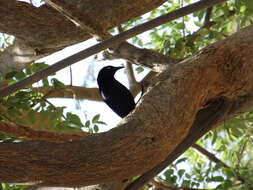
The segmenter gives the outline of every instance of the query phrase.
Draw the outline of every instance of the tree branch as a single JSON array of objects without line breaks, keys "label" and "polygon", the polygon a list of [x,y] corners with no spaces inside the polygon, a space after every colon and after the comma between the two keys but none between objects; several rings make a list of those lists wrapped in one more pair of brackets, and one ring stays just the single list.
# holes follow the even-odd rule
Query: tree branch
[{"label": "tree branch", "polygon": [[26,138],[34,140],[46,141],[49,142],[63,142],[72,141],[76,139],[80,139],[85,137],[89,135],[89,134],[84,132],[82,133],[58,133],[50,131],[35,130],[29,127],[4,122],[0,122],[0,131],[1,133],[5,133],[12,136],[19,138]]},{"label": "tree branch", "polygon": [[147,172],[146,172],[141,176],[134,181],[134,182],[127,186],[125,190],[136,190],[138,189],[151,179],[153,178],[161,172],[169,165],[178,157],[184,152],[195,142],[212,128],[220,119],[226,115],[229,110],[230,112],[231,105],[232,104],[226,101],[228,100],[218,99],[213,102],[207,107],[199,111],[196,115],[195,120],[192,125],[189,132],[186,137],[182,141],[165,159],[164,161],[163,161]]},{"label": "tree branch", "polygon": [[0,90],[0,97],[6,96],[18,90],[19,90],[28,85],[30,85],[66,67],[71,65],[76,62],[86,58],[99,52],[103,50],[126,40],[132,37],[150,29],[165,23],[194,12],[203,9],[213,6],[215,4],[224,2],[227,0],[207,0],[203,1],[200,1],[181,8],[152,20],[137,26],[129,30],[123,32],[107,40],[101,42],[91,47],[77,53],[56,63],[55,64],[32,75],[12,85]]},{"label": "tree branch", "polygon": [[[199,134],[234,116],[239,111],[252,109],[253,74],[253,24],[225,40],[217,42],[204,49],[198,54],[179,63],[171,69],[158,75],[143,97],[140,105],[130,114],[116,127],[107,132],[88,136],[80,140],[76,140],[71,142],[57,143],[37,141],[30,141],[15,143],[6,142],[0,143],[0,181],[5,183],[24,182],[35,182],[43,186],[63,186],[68,187],[107,183],[128,179],[134,176],[143,174],[171,155],[170,159],[174,159],[188,146],[184,146],[185,140],[191,140],[191,135]],[[227,101],[232,106],[226,115],[226,105]],[[219,97],[224,97],[220,103],[210,102],[210,100],[219,100]],[[202,128],[208,124],[208,129]],[[224,113],[220,108],[224,106]],[[202,127],[190,128],[193,126],[200,126]],[[202,126],[200,121],[205,122]],[[214,113],[209,117],[209,113]],[[175,148],[181,146],[181,149]]]},{"label": "tree branch", "polygon": [[131,63],[128,61],[126,61],[125,68],[126,68],[127,76],[129,84],[130,91],[141,91],[142,88],[140,84],[137,82],[135,77],[134,74],[132,63]]},{"label": "tree branch", "polygon": [[71,10],[74,8],[70,9],[66,8],[66,6],[70,6],[63,3],[64,2],[59,1],[55,2],[54,0],[44,0],[45,2],[60,13],[83,30],[84,31],[85,31],[89,34],[97,39],[101,39],[99,40],[106,39],[112,37],[109,33],[105,32],[103,28],[97,23],[93,21],[92,23],[92,19],[93,20],[89,15],[85,15],[85,17],[79,18],[79,15],[77,14],[75,15]]},{"label": "tree branch", "polygon": [[[110,48],[110,50],[103,52],[104,59],[110,59],[121,58],[129,60],[133,63],[141,65],[145,65],[145,66],[150,68],[157,72],[164,70],[170,66],[170,62],[172,63],[179,62],[180,60],[168,57],[158,52],[152,51],[151,50],[138,48],[131,44],[125,41]],[[83,16],[82,14],[76,14],[76,9],[70,7],[63,2],[59,1],[55,2],[55,0],[46,0],[47,3],[74,23],[85,31],[88,31],[89,34],[94,37],[99,41],[107,39],[113,37],[110,33],[103,31],[103,29],[95,23],[90,21],[93,20],[87,15]],[[124,31],[118,27],[119,33]]]},{"label": "tree branch", "polygon": [[37,92],[40,92],[46,95],[46,98],[66,98],[79,99],[83,99],[97,101],[102,101],[101,95],[100,94],[98,88],[89,88],[77,86],[73,86],[67,85],[66,88],[62,88],[46,87],[34,87],[33,90]]},{"label": "tree branch", "polygon": [[230,168],[229,166],[219,159],[213,154],[209,152],[205,149],[197,144],[192,144],[194,145],[190,146],[199,152],[204,155],[210,160],[218,164],[220,164],[224,167],[226,168]]},{"label": "tree branch", "polygon": [[146,67],[153,70],[155,72],[161,72],[169,68],[173,67],[175,63],[176,63],[182,60],[181,59],[177,59],[172,57],[166,56],[160,53],[150,49],[142,48],[135,47],[134,45],[127,43],[124,42],[120,44],[115,48],[112,48],[109,50],[104,51],[103,54],[104,59],[112,60],[115,59],[124,59],[129,61],[132,63]]},{"label": "tree branch", "polygon": [[[42,57],[60,50],[67,46],[69,46],[88,39],[91,37],[87,32],[81,30],[47,5],[43,5],[39,7],[35,7],[28,3],[14,0],[0,1],[0,16],[1,20],[0,31],[9,34],[14,35],[16,40],[22,40],[22,43],[17,44],[17,43],[0,53],[0,73],[3,75],[12,70],[21,70],[34,61]],[[93,6],[95,5],[93,0],[80,0],[80,1],[72,3],[74,10],[82,15],[82,16],[78,18],[83,18],[84,22],[89,18],[89,22],[92,22],[91,18],[95,19],[93,23],[98,23],[97,25],[102,26],[105,31],[110,29],[121,23],[125,22],[132,18],[139,16],[161,5],[166,0],[147,0],[148,6],[143,6],[142,0],[137,0],[131,3],[124,0],[115,1],[111,0],[103,1],[105,0],[97,0],[96,3],[100,6]],[[8,51],[15,48],[15,52]],[[66,4],[71,4],[69,1],[65,1]],[[23,50],[25,46],[26,51]]]},{"label": "tree branch", "polygon": [[[24,39],[26,44],[36,51],[40,55],[50,54],[63,48],[88,39],[92,37],[85,32],[85,33],[70,22],[60,14],[47,5],[43,5],[36,8],[30,4],[14,0],[0,1],[0,11],[1,23],[0,30],[1,32],[10,34],[21,39]],[[119,0],[116,2],[113,0],[97,0],[95,4],[93,0],[81,0],[77,2],[64,1],[70,7],[82,14],[84,19],[88,15],[92,20],[106,31],[122,23],[146,13],[163,4],[166,0],[147,0],[148,6],[143,5],[142,0],[137,0],[131,3],[124,0]],[[50,19],[50,25],[48,22]]]}]

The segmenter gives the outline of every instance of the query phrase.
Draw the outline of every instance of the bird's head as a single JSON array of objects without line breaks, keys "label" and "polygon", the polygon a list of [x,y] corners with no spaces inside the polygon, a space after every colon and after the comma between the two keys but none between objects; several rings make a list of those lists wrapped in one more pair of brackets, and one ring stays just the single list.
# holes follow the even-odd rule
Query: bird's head
[{"label": "bird's head", "polygon": [[114,73],[115,74],[117,70],[124,68],[125,67],[117,67],[111,66],[107,66],[105,67],[104,67],[99,71],[98,78],[102,77],[103,78],[110,78],[114,77]]}]

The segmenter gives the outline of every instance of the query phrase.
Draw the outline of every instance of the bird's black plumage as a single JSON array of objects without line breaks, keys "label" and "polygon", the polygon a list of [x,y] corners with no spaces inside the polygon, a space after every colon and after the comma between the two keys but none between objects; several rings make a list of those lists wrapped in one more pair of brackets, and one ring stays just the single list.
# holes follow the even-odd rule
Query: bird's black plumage
[{"label": "bird's black plumage", "polygon": [[121,117],[125,117],[129,113],[135,108],[135,105],[134,98],[128,89],[114,78],[114,74],[115,74],[117,70],[118,70],[124,67],[120,67],[106,66],[100,70],[97,79],[99,90],[104,101],[113,111]]}]

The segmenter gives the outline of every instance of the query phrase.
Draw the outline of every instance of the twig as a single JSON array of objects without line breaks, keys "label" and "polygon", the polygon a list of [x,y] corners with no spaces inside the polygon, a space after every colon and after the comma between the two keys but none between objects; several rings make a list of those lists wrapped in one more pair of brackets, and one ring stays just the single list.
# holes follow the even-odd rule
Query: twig
[{"label": "twig", "polygon": [[213,154],[208,151],[202,147],[195,143],[195,145],[194,143],[191,147],[198,151],[199,152],[204,155],[210,160],[218,164],[220,164],[224,167],[226,168],[230,168],[228,165],[219,159]]},{"label": "twig", "polygon": [[[57,111],[57,109],[54,104],[53,105],[50,101],[45,98],[45,96],[42,96],[41,99],[42,100],[49,104],[54,110],[55,111]],[[63,119],[64,118],[66,120],[67,120],[66,116],[62,113],[61,115]]]},{"label": "twig", "polygon": [[[183,15],[182,20],[183,27],[182,30],[184,39],[186,35],[185,34],[185,19]],[[185,6],[184,5],[184,0],[180,0],[181,2],[180,8],[181,7]]]},{"label": "twig", "polygon": [[[208,29],[212,27],[214,25],[218,23],[214,21],[210,21],[210,18],[211,10],[208,9],[205,17],[205,20],[202,27],[200,28],[192,34],[188,36],[185,36],[191,39],[189,40],[194,41],[200,36],[199,33],[204,29]],[[220,18],[224,18],[224,19],[233,15],[236,13],[235,11],[231,10],[228,15],[221,15]]]},{"label": "twig", "polygon": [[28,85],[30,85],[62,69],[71,65],[76,62],[86,58],[114,45],[118,44],[126,40],[143,32],[153,28],[181,17],[200,10],[205,9],[214,5],[220,3],[227,1],[228,0],[203,0],[205,1],[200,1],[181,8],[167,14],[158,17],[154,19],[130,29],[110,38],[99,43],[93,46],[79,52],[60,61],[24,79],[20,81],[1,90],[0,91],[0,97],[4,97],[21,89]]},{"label": "twig", "polygon": [[206,14],[204,20],[204,26],[209,24],[211,22],[210,19],[212,13],[213,7],[211,7],[206,10]]},{"label": "twig", "polygon": [[72,67],[70,65],[69,69],[70,73],[70,84],[72,87],[73,83],[73,78],[72,71]]}]

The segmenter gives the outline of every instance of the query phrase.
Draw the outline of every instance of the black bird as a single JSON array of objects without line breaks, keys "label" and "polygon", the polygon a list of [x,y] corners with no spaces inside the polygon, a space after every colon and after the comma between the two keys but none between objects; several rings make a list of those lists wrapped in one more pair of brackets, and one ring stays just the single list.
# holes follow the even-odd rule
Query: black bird
[{"label": "black bird", "polygon": [[117,70],[124,68],[125,67],[119,67],[107,66],[103,68],[99,71],[99,73],[97,79],[98,84],[100,93],[105,103],[117,114],[121,117],[124,117],[133,110],[134,110],[135,106],[134,98],[128,89],[114,78],[114,74],[115,74]]}]

